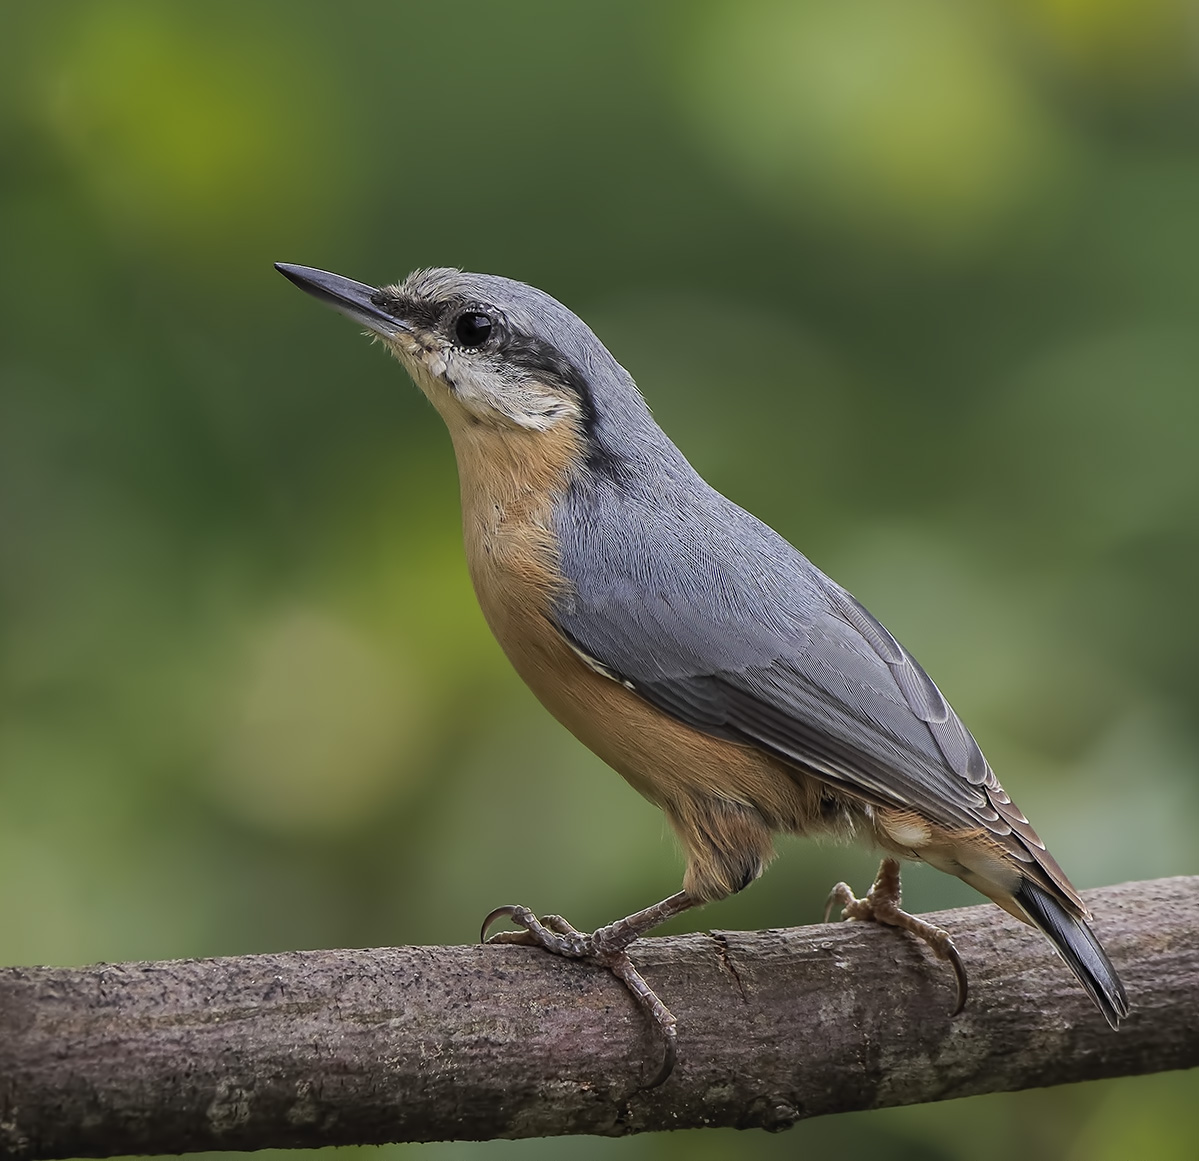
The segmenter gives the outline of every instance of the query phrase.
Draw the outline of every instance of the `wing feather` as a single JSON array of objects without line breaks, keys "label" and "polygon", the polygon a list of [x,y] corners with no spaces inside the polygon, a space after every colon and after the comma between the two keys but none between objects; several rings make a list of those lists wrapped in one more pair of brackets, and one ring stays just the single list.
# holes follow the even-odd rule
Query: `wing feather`
[{"label": "wing feather", "polygon": [[[563,571],[570,588],[555,610],[556,623],[582,653],[667,713],[713,735],[753,743],[876,805],[914,810],[945,827],[983,827],[1025,861],[1028,825],[1006,798],[977,743],[924,670],[876,618],[772,530],[695,479],[673,496],[639,495],[627,482],[605,493],[602,481],[590,481],[586,502],[564,503],[558,530]],[[609,507],[603,520],[594,520],[596,505]]]}]

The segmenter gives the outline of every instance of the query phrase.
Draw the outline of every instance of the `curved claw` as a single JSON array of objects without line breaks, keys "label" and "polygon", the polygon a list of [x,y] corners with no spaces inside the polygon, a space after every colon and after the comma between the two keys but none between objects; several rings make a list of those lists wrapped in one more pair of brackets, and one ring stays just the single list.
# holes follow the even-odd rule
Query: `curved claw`
[{"label": "curved claw", "polygon": [[661,1029],[664,1040],[664,1053],[662,1062],[658,1071],[650,1082],[642,1087],[642,1091],[648,1091],[661,1086],[667,1081],[672,1074],[677,1061],[677,1036],[676,1029],[673,1026]]},{"label": "curved claw", "polygon": [[520,905],[503,905],[494,909],[483,921],[480,932],[480,943],[487,943],[487,934],[489,929],[499,918],[504,917],[515,920],[519,914],[527,912],[528,909]]},{"label": "curved claw", "polygon": [[857,898],[846,883],[837,883],[828,896],[823,921],[828,922],[834,904],[842,903],[844,919],[873,921],[904,930],[924,941],[938,958],[951,964],[956,978],[957,996],[950,1018],[957,1016],[966,1004],[968,992],[967,974],[963,961],[947,932],[902,910],[900,906],[899,863],[891,857],[883,860],[874,883],[864,898]]},{"label": "curved claw", "polygon": [[[588,960],[611,971],[616,978],[623,982],[664,1037],[664,1050],[661,1065],[644,1089],[652,1089],[664,1084],[673,1072],[677,1058],[675,1018],[637,970],[627,953],[627,946],[645,931],[693,905],[689,896],[682,891],[659,904],[602,928],[589,935],[579,931],[561,916],[548,915],[539,920],[529,908],[517,905],[506,905],[495,908],[485,919],[480,929],[480,941],[487,943],[528,943],[565,958]],[[488,938],[488,930],[499,918],[508,918],[520,930],[500,932]]]},{"label": "curved claw", "polygon": [[968,994],[968,981],[965,967],[955,946],[951,941],[947,941],[944,949],[946,956],[953,967],[957,984],[957,998],[956,1003],[950,1014],[952,1018],[961,1013],[966,1003]]},{"label": "curved claw", "polygon": [[855,899],[852,891],[846,882],[839,882],[834,885],[827,897],[821,922],[826,923],[830,922],[833,907],[838,903],[843,907]]}]

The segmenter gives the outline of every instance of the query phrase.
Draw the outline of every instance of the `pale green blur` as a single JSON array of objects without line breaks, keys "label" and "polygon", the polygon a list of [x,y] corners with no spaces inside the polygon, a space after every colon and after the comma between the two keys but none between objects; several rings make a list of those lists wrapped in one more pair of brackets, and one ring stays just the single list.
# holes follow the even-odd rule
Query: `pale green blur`
[{"label": "pale green blur", "polygon": [[[4,4],[0,23],[0,963],[77,963],[371,944],[469,941],[493,905],[520,901],[591,927],[675,891],[681,866],[660,815],[553,724],[506,666],[473,601],[459,543],[455,470],[441,423],[394,363],[273,272],[278,259],[381,283],[431,263],[501,273],[541,285],[585,317],[639,381],[663,425],[714,483],[773,524],[868,604],[927,664],[1079,886],[1199,871],[1199,669],[1199,129],[1199,6],[1174,0],[712,0],[669,4],[165,3]],[[1176,1074],[804,1123],[787,1133],[398,1148],[387,1157],[787,1158],[1177,1160],[1193,1156],[1199,1077]],[[790,842],[763,881],[693,923],[745,927],[813,922],[834,879],[869,882],[872,854]],[[906,897],[917,910],[973,900],[956,880],[914,869]]]}]

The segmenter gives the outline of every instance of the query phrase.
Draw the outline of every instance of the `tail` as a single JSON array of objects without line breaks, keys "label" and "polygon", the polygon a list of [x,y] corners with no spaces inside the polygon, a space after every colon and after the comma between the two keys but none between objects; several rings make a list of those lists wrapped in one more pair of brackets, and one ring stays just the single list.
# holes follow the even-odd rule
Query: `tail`
[{"label": "tail", "polygon": [[1025,878],[1015,896],[1017,902],[1032,923],[1044,933],[1076,976],[1112,1028],[1117,1030],[1120,1020],[1128,1015],[1129,1008],[1125,990],[1109,958],[1086,922],[1073,914],[1045,888]]}]

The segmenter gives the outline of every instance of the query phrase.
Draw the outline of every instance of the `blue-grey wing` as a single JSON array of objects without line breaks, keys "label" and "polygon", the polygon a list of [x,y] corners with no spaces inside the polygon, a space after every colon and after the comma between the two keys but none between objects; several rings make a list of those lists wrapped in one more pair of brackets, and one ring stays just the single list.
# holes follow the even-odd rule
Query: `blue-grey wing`
[{"label": "blue-grey wing", "polygon": [[[950,827],[985,827],[1000,836],[1011,834],[1011,821],[994,808],[1007,801],[975,740],[916,661],[872,615],[769,528],[705,487],[670,497],[638,497],[626,490],[564,511],[558,531],[563,571],[569,587],[555,609],[557,623],[578,649],[666,713],[714,735],[752,743],[876,805],[918,810],[924,816]],[[604,520],[592,518],[596,503],[608,505]]]}]

